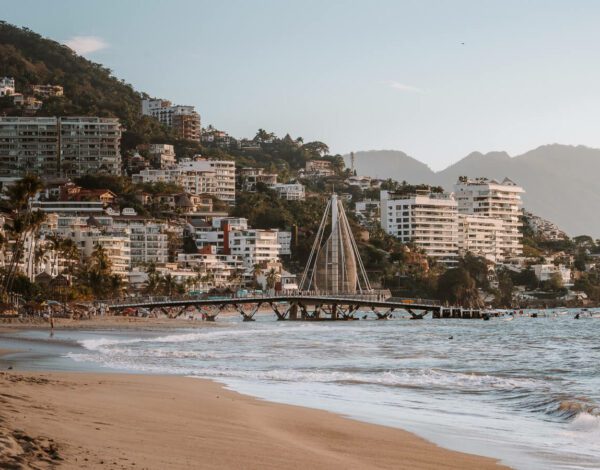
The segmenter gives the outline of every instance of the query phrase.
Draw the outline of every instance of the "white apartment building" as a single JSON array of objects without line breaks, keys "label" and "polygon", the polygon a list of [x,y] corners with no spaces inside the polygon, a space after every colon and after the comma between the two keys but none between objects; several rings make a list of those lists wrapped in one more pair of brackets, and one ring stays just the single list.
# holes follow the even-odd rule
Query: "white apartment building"
[{"label": "white apartment building", "polygon": [[459,253],[463,255],[470,253],[483,257],[495,263],[502,259],[502,248],[500,243],[505,229],[503,219],[480,216],[460,214],[458,216],[458,243]]},{"label": "white apartment building", "polygon": [[178,264],[194,269],[199,279],[199,283],[203,288],[218,287],[226,287],[231,285],[233,280],[237,278],[241,279],[247,270],[244,266],[240,257],[233,255],[227,255],[212,253],[208,253],[186,254],[182,253],[178,254]]},{"label": "white apartment building", "polygon": [[115,228],[128,231],[130,235],[130,243],[131,265],[138,266],[147,263],[163,264],[168,262],[168,236],[165,230],[165,224],[151,221],[140,218],[114,217],[113,224]]},{"label": "white apartment building", "polygon": [[74,241],[82,254],[86,258],[91,256],[98,245],[103,247],[111,263],[111,269],[112,273],[121,276],[126,280],[131,266],[130,239],[130,234],[126,231],[108,231],[102,230],[96,227],[91,227],[73,226],[70,238]]},{"label": "white apartment building", "polygon": [[267,263],[273,261],[279,261],[281,246],[278,240],[279,230],[249,229],[246,218],[226,218],[214,218],[211,226],[191,227],[187,230],[194,230],[193,234],[197,247],[203,252],[214,249],[219,254],[239,256],[246,268],[251,269],[254,265]]},{"label": "white apartment building", "polygon": [[15,82],[14,78],[8,77],[4,77],[0,78],[0,97],[14,95],[15,93]]},{"label": "white apartment building", "polygon": [[197,157],[192,160],[184,160],[177,166],[184,171],[213,171],[215,174],[215,189],[214,195],[221,200],[230,204],[235,204],[235,181],[236,177],[235,170],[235,162],[228,160],[208,160]]},{"label": "white apartment building", "polygon": [[183,160],[173,167],[166,169],[146,169],[137,174],[132,176],[133,183],[143,183],[172,182],[182,186],[185,192],[195,195],[208,194],[213,195],[221,200],[230,204],[235,204],[235,165],[234,161],[218,160],[195,160]]},{"label": "white apartment building", "polygon": [[520,231],[521,225],[522,206],[521,195],[525,190],[506,177],[501,183],[485,178],[470,179],[461,177],[455,186],[455,197],[458,204],[458,213],[500,219],[504,222],[504,230],[499,235],[498,243],[502,253],[502,258],[516,257],[522,255],[522,235]]},{"label": "white apartment building", "polygon": [[431,193],[427,191],[419,191],[415,194],[409,195],[395,195],[382,190],[380,194],[381,211],[380,222],[383,229],[387,233],[396,237],[405,243],[412,242],[419,248],[424,250],[427,255],[447,265],[455,264],[458,253],[457,203],[451,195],[444,193]]},{"label": "white apartment building", "polygon": [[195,110],[194,106],[172,105],[170,101],[159,99],[144,99],[142,102],[142,114],[153,117],[163,124],[174,129],[180,138],[188,140],[200,141],[201,137],[201,123],[200,116]]},{"label": "white apartment building", "polygon": [[241,257],[246,267],[251,268],[257,264],[262,264],[279,261],[279,256],[280,246],[278,242],[278,230],[249,229],[247,230],[240,230],[232,231],[229,235],[229,253]]},{"label": "white apartment building", "polygon": [[305,186],[299,183],[292,183],[286,184],[282,183],[278,183],[271,186],[271,190],[272,189],[277,192],[280,198],[287,200],[296,200],[301,201],[305,200]]}]

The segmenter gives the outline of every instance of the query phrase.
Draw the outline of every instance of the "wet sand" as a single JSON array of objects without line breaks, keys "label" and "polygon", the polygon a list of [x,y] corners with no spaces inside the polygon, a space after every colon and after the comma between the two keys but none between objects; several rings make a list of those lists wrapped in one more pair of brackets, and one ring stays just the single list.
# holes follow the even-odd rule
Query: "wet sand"
[{"label": "wet sand", "polygon": [[490,459],[446,450],[402,430],[359,422],[322,411],[261,401],[227,390],[213,382],[186,377],[88,373],[36,373],[7,371],[0,374],[0,468],[51,468],[55,466],[68,469],[104,468],[117,469],[185,469],[196,468],[219,469],[333,469],[498,469],[503,468]]}]

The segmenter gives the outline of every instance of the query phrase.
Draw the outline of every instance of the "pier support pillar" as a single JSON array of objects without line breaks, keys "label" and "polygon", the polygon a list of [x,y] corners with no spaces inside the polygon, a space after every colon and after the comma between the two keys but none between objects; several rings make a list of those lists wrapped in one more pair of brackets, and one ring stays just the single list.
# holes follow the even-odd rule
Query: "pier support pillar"
[{"label": "pier support pillar", "polygon": [[290,307],[289,314],[289,319],[292,320],[297,320],[298,318],[298,303],[294,302],[293,302]]}]

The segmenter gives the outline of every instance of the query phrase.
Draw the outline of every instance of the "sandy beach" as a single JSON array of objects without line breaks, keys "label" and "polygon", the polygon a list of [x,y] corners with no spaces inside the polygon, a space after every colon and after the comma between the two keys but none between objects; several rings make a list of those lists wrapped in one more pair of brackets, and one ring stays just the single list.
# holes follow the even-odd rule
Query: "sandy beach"
[{"label": "sandy beach", "polygon": [[[222,323],[197,320],[191,320],[182,316],[179,318],[169,318],[163,317],[159,318],[127,316],[118,316],[109,315],[105,316],[96,316],[86,319],[54,318],[54,330],[113,329],[132,329],[139,330],[150,329],[189,328],[209,327],[217,328],[227,326]],[[17,317],[10,319],[3,319],[0,323],[0,333],[26,329],[27,330],[37,329],[50,331],[50,324],[48,320],[43,318],[23,319]],[[235,312],[224,312],[219,315],[220,318],[225,318],[229,316],[240,316]]]},{"label": "sandy beach", "polygon": [[281,468],[354,469],[382,468],[407,469],[503,469],[491,459],[446,450],[401,430],[363,423],[322,411],[261,401],[229,391],[214,382],[184,377],[89,373],[38,373],[3,371],[0,377],[0,468],[44,468],[87,469],[91,468],[138,469],[242,468],[249,469]]}]

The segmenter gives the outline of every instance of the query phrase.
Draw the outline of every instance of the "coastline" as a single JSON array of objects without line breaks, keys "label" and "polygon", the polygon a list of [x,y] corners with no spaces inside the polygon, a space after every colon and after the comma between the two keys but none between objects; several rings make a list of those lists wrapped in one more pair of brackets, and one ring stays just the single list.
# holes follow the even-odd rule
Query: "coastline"
[{"label": "coastline", "polygon": [[421,469],[497,469],[504,468],[491,459],[444,449],[406,431],[357,421],[324,411],[263,401],[227,390],[219,384],[208,380],[177,376],[135,375],[111,373],[45,372],[2,371],[0,375],[0,388],[9,391],[0,396],[0,437],[1,447],[0,462],[42,467],[56,465],[62,468],[141,468],[155,469],[220,468],[341,468],[364,469],[370,468]]},{"label": "coastline", "polygon": [[[7,391],[0,396],[0,462],[34,467],[85,468],[249,468],[385,468],[425,470],[442,468],[453,469],[493,469],[508,468],[489,458],[446,449],[402,429],[367,423],[322,410],[265,401],[229,390],[217,382],[190,377],[78,371],[26,371],[29,360],[21,361],[18,354],[7,362],[2,356],[23,352],[15,347],[0,349],[0,388]],[[17,370],[6,370],[11,362]]]}]

